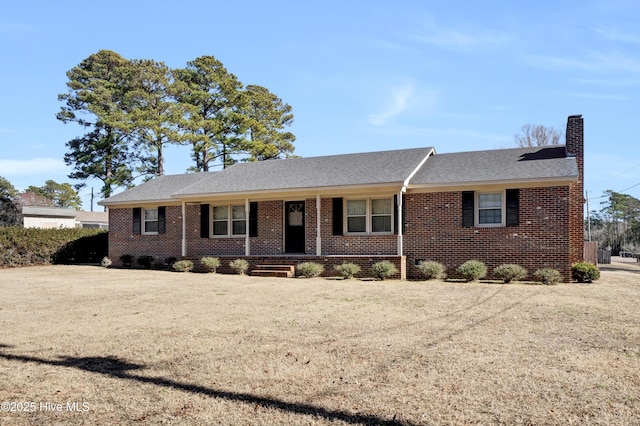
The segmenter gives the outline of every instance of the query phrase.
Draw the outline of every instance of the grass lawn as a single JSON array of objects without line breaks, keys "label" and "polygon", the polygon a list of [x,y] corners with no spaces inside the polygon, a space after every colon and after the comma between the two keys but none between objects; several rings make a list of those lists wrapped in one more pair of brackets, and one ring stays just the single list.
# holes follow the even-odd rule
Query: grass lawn
[{"label": "grass lawn", "polygon": [[640,422],[640,264],[619,262],[602,268],[602,278],[594,284],[563,284],[555,286],[471,283],[280,279],[75,266],[53,266],[0,270],[0,382],[0,424],[225,424],[288,424],[310,425],[373,424],[439,425],[460,424],[532,424],[628,425]]}]

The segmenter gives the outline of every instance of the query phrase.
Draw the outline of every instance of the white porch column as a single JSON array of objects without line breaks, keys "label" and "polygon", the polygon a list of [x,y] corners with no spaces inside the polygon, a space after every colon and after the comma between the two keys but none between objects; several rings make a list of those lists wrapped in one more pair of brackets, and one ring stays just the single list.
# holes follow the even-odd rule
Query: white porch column
[{"label": "white porch column", "polygon": [[245,256],[250,256],[250,229],[249,231],[250,225],[250,203],[248,198],[246,198],[245,201]]},{"label": "white porch column", "polygon": [[186,257],[187,253],[187,249],[186,228],[186,203],[184,200],[182,203],[182,244],[181,253],[182,257]]},{"label": "white porch column", "polygon": [[322,251],[321,236],[321,199],[319,194],[317,194],[316,199],[316,216],[317,220],[316,229],[316,256],[320,256]]},{"label": "white porch column", "polygon": [[402,198],[403,192],[404,191],[400,190],[397,197],[397,214],[398,216],[396,222],[398,227],[397,232],[397,252],[398,256],[403,256],[403,245],[402,222],[403,224],[402,207],[403,203]]}]

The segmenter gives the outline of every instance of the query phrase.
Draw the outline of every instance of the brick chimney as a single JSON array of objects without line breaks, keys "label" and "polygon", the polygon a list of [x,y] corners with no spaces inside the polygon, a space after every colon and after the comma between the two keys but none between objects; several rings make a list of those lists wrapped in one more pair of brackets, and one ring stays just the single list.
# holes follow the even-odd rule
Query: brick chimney
[{"label": "brick chimney", "polygon": [[566,132],[566,151],[569,156],[575,157],[579,171],[578,181],[570,185],[570,258],[572,263],[583,260],[584,240],[584,137],[584,125],[582,115],[573,115],[568,117]]},{"label": "brick chimney", "polygon": [[566,131],[566,150],[568,155],[576,158],[579,173],[578,184],[582,194],[584,190],[584,123],[582,115],[573,115],[568,117]]},{"label": "brick chimney", "polygon": [[584,154],[584,125],[582,115],[573,115],[568,117],[566,131],[566,145],[567,153],[571,156],[575,156],[578,160],[583,160]]}]

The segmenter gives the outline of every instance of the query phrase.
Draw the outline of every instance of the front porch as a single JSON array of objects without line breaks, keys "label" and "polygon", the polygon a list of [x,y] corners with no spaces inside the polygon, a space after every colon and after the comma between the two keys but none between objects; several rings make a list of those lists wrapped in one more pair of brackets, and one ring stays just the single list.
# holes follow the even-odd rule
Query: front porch
[{"label": "front porch", "polygon": [[[386,260],[392,263],[396,266],[398,273],[391,279],[406,279],[406,256],[390,255],[326,255],[322,256],[298,254],[299,255],[267,255],[245,256],[221,256],[209,255],[212,257],[218,257],[221,262],[221,266],[217,269],[221,273],[231,273],[235,272],[229,267],[229,262],[239,258],[246,259],[249,263],[249,271],[255,269],[260,265],[287,265],[296,266],[301,263],[306,262],[313,262],[318,263],[324,266],[323,277],[330,277],[338,275],[334,268],[336,266],[345,263],[353,263],[360,266],[361,272],[355,277],[363,278],[372,277],[371,270],[373,264]],[[202,256],[194,257],[188,256],[183,258],[194,262],[194,271],[199,272],[205,271],[199,261]]]}]

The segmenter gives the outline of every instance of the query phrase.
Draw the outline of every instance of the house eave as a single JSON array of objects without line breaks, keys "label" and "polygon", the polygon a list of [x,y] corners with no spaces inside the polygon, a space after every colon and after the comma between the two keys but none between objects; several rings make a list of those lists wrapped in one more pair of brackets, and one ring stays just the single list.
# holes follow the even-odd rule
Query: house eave
[{"label": "house eave", "polygon": [[468,182],[440,182],[432,184],[410,184],[408,187],[408,192],[433,192],[454,191],[471,190],[479,188],[486,188],[490,187],[499,188],[513,187],[524,188],[541,187],[564,186],[578,181],[578,176],[567,176],[565,177],[542,178],[522,179],[496,180],[491,180]]},{"label": "house eave", "polygon": [[239,199],[268,200],[289,199],[302,197],[329,196],[335,196],[355,194],[366,192],[370,193],[375,192],[393,193],[403,186],[403,182],[392,182],[388,183],[381,183],[362,185],[345,185],[325,187],[295,188],[271,190],[242,191],[236,192],[203,193],[191,194],[172,194],[178,200],[188,202],[194,202],[203,200],[222,199]]},{"label": "house eave", "polygon": [[126,207],[133,206],[156,205],[179,205],[181,200],[173,199],[168,199],[164,198],[162,199],[136,200],[114,201],[109,202],[104,200],[98,202],[97,204],[104,207]]}]

